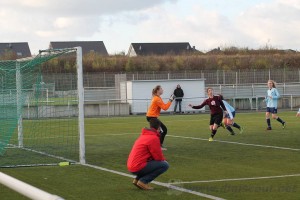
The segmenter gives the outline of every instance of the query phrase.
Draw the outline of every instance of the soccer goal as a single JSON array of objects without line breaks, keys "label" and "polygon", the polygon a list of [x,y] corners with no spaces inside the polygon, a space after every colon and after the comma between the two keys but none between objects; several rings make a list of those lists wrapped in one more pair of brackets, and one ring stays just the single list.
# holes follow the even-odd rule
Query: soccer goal
[{"label": "soccer goal", "polygon": [[[84,99],[82,67],[82,51],[81,47],[74,48],[40,51],[38,55],[34,57],[10,61],[0,61],[0,163],[0,167],[38,166],[49,165],[56,165],[62,162],[71,162],[85,164],[84,119]],[[45,83],[42,76],[53,68],[61,66],[66,63],[69,67],[62,85],[58,91],[48,86],[54,83]],[[76,82],[68,80],[69,73],[76,77]]]}]

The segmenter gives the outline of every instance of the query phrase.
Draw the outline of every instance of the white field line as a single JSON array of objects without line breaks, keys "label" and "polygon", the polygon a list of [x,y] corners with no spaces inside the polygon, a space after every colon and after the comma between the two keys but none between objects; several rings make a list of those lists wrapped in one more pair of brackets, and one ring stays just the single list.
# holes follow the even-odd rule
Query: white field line
[{"label": "white field line", "polygon": [[185,184],[202,183],[208,183],[221,182],[238,181],[256,180],[267,179],[285,178],[288,177],[299,177],[300,175],[300,174],[292,174],[290,175],[284,175],[274,176],[258,177],[242,178],[225,179],[213,180],[209,180],[193,181],[188,181],[176,182],[170,183],[174,185],[181,184]]},{"label": "white field line", "polygon": [[[117,125],[130,124],[147,124],[146,117],[144,122],[119,122],[103,123],[86,123],[84,124],[89,126],[96,125],[101,125],[101,126],[105,125],[109,125],[113,124]],[[195,119],[191,120],[185,119],[187,120],[161,120],[165,123],[169,123],[180,122],[186,121],[193,122],[191,121],[197,122],[202,121],[206,121],[209,119]]]},{"label": "white field line", "polygon": [[[285,150],[298,151],[300,151],[300,149],[284,147],[275,146],[265,145],[256,144],[246,143],[236,142],[220,140],[214,140],[214,142],[226,143],[230,144],[234,144],[248,146],[260,147],[265,148],[269,148]],[[175,135],[167,135],[165,136],[177,138],[190,139],[195,140],[208,141],[208,139],[201,138],[195,137],[191,137]]]},{"label": "white field line", "polygon": [[40,151],[31,149],[29,148],[23,147],[19,147],[16,145],[9,144],[9,146],[14,148],[19,149],[25,150],[31,152],[32,152],[43,155],[54,158],[70,162],[77,163],[79,162],[69,159],[65,158],[61,156],[57,156],[55,155],[49,154],[45,152]]},{"label": "white field line", "polygon": [[[226,143],[230,144],[234,144],[248,146],[252,146],[266,148],[271,148],[285,150],[300,151],[300,149],[284,147],[275,146],[265,145],[256,144],[246,143],[236,142],[220,140],[214,140],[214,142]],[[86,139],[88,137],[96,137],[111,136],[115,136],[134,135],[138,135],[141,133],[107,133],[109,134],[91,135],[85,135]],[[165,135],[169,137],[179,138],[197,140],[206,141],[209,139],[202,138],[185,136],[173,135]],[[63,137],[58,136],[54,136],[52,137],[45,137],[42,139],[51,139],[58,138],[75,137],[79,137],[77,136],[61,136]],[[24,138],[24,140],[31,139],[36,139],[34,138]]]},{"label": "white field line", "polygon": [[[130,135],[138,135],[141,133],[119,133],[113,134],[115,133],[111,133],[109,134],[90,135],[85,135],[85,137],[94,137],[109,136],[115,136]],[[32,138],[24,138],[24,140],[34,140],[49,139],[65,138],[78,138],[78,136],[76,135],[72,136],[56,136],[48,137],[44,137],[40,139]],[[5,147],[8,148],[10,147]]]},{"label": "white field line", "polygon": [[[153,181],[152,183],[157,185],[165,187],[171,189],[187,193],[203,197],[214,200],[225,200],[225,199],[210,195],[202,193],[187,189],[171,185],[171,184],[159,182],[157,181]],[[101,167],[95,165],[87,164],[83,164],[83,166],[85,166],[89,167],[103,171],[109,172],[115,174],[116,174],[127,177],[134,178],[134,176],[132,175],[117,171]],[[48,156],[54,158],[65,160],[71,162],[77,163],[76,161],[64,158],[59,156],[55,156],[47,153],[34,150],[26,148],[22,148],[22,149],[33,152],[43,155]]]},{"label": "white field line", "polygon": [[[204,197],[208,199],[217,200],[225,200],[225,199],[210,195],[202,193],[187,189],[172,185],[168,183],[164,183],[156,181],[151,182],[156,185],[157,185],[171,189],[187,193],[199,196]],[[134,178],[135,176],[125,173],[109,169],[101,167],[95,165],[87,164],[82,165],[85,166],[89,167],[103,171],[108,172],[119,175],[127,177]]]},{"label": "white field line", "polygon": [[[179,187],[171,185],[171,184],[159,182],[157,181],[153,181],[152,183],[160,186],[167,187],[167,188],[183,192],[199,196],[214,200],[226,200],[221,198],[206,194],[194,191]],[[117,171],[101,167],[95,165],[87,164],[83,164],[81,165],[85,166],[103,171],[112,173],[127,177],[134,178],[134,176],[132,175]],[[75,164],[79,164],[79,163],[73,160],[67,159],[59,156],[55,156],[44,152],[34,150],[26,148],[22,148],[22,149],[33,152],[43,155],[67,161],[77,163]]]}]

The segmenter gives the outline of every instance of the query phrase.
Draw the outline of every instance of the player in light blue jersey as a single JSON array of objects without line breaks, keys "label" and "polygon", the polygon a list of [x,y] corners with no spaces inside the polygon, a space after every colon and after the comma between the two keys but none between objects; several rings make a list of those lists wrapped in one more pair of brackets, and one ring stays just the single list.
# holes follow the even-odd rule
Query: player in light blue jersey
[{"label": "player in light blue jersey", "polygon": [[235,108],[232,107],[229,103],[225,101],[222,95],[219,95],[224,104],[226,108],[227,112],[224,116],[222,126],[227,129],[231,134],[231,135],[235,135],[235,133],[231,127],[232,126],[240,130],[240,133],[242,133],[244,129],[239,125],[233,121],[235,116]]},{"label": "player in light blue jersey", "polygon": [[300,117],[300,107],[296,115],[296,117]]},{"label": "player in light blue jersey", "polygon": [[268,125],[267,130],[272,130],[270,118],[270,113],[272,114],[272,118],[275,119],[282,124],[283,129],[285,128],[286,122],[277,116],[277,108],[278,100],[280,96],[278,90],[276,89],[276,85],[274,81],[273,80],[269,80],[268,82],[268,86],[269,88],[267,92],[267,97],[266,95],[265,101],[267,105],[266,117],[267,125]]}]

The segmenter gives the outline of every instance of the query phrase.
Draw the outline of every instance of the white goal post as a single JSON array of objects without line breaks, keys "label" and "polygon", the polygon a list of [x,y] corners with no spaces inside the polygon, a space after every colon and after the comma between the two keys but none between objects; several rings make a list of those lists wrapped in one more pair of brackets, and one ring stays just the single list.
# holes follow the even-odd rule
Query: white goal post
[{"label": "white goal post", "polygon": [[28,184],[10,176],[0,172],[0,183],[13,190],[33,200],[64,200],[63,198],[56,195],[51,194],[35,187]]},{"label": "white goal post", "polygon": [[[79,157],[77,161],[73,161],[82,165],[86,164],[85,153],[85,139],[84,116],[84,99],[83,76],[82,53],[82,47],[76,47],[69,49],[68,48],[69,52],[76,53],[76,59],[77,81],[77,90],[78,112],[78,133],[79,143],[78,141]],[[36,200],[63,200],[63,198],[49,193],[28,184],[10,176],[0,172],[0,183],[9,188],[31,199]],[[63,157],[57,156],[36,150],[27,149],[23,141],[23,128],[22,111],[24,94],[23,96],[22,93],[23,84],[19,61],[17,59],[16,66],[16,83],[14,83],[16,87],[17,122],[18,120],[17,127],[18,134],[17,139],[17,148],[28,150],[32,152],[38,153],[43,156],[47,156],[59,159],[68,161],[69,159]],[[39,52],[50,53],[54,50],[48,50],[41,51]],[[34,164],[31,166],[40,166]]]},{"label": "white goal post", "polygon": [[[82,164],[86,164],[85,153],[85,144],[84,111],[84,97],[83,76],[82,51],[82,47],[75,47],[73,48],[69,48],[70,52],[75,52],[76,54],[76,59],[77,77],[77,81],[78,103],[78,118],[79,150],[79,163]],[[16,67],[16,78],[17,100],[18,114],[17,112],[18,120],[18,146],[19,148],[23,148],[23,125],[21,109],[22,110],[21,100],[22,96],[22,78],[20,72],[20,67],[19,62],[17,62]],[[54,50],[48,49],[50,50],[45,50],[39,52],[45,52],[45,53],[53,51]],[[16,61],[20,61],[23,59],[20,59]]]},{"label": "white goal post", "polygon": [[85,138],[84,119],[84,95],[83,78],[83,74],[82,55],[82,48],[80,47],[76,47],[77,53],[76,59],[77,63],[77,74],[78,78],[77,78],[78,98],[78,105],[79,113],[78,111],[79,129],[79,151],[80,149],[79,158],[80,164],[86,164],[85,153]]}]

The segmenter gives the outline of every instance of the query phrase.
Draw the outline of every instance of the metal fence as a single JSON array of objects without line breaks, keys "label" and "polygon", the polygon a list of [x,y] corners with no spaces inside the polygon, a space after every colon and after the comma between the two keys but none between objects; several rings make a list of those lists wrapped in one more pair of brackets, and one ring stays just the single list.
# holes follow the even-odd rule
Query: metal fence
[{"label": "metal fence", "polygon": [[[254,97],[259,96],[257,97],[262,97],[266,96],[267,86],[267,84],[235,84],[229,85],[231,84],[225,85],[220,85],[206,85],[214,89],[215,93],[221,94],[226,97],[231,98],[236,97],[234,98],[243,97]],[[295,95],[300,95],[300,83],[280,83],[276,85],[276,86],[279,92],[282,96],[288,95],[292,95],[297,96]]]},{"label": "metal fence", "polygon": [[[109,73],[105,72],[101,73],[88,73],[84,74],[84,87],[118,87],[119,81],[138,80],[151,80],[174,79],[191,79],[206,78],[205,85],[216,84],[220,84],[224,85],[229,84],[247,84],[266,83],[268,79],[272,79],[279,83],[300,82],[300,68],[291,70],[283,69],[255,70],[238,70],[234,71],[216,70],[183,71],[181,72],[164,72],[160,71],[146,72],[122,73]],[[43,81],[46,83],[54,83],[57,90],[65,90],[66,86],[69,90],[70,86],[74,89],[76,88],[76,82],[77,78],[75,74],[43,74]]]},{"label": "metal fence", "polygon": [[[205,82],[206,86],[212,87],[216,94],[221,94],[238,110],[264,110],[266,104],[262,101],[266,95],[267,87],[266,83],[268,79],[273,79],[278,83],[277,87],[282,97],[279,102],[279,108],[294,110],[300,108],[300,69],[294,70],[260,70],[226,71],[213,71],[175,72],[158,72],[114,73],[100,73],[84,74],[85,100],[86,108],[90,116],[119,115],[126,115],[126,113],[140,113],[134,110],[128,99],[121,99],[120,92],[120,83],[125,81],[136,80],[153,80],[190,79],[205,78]],[[76,88],[77,75],[69,74],[43,74],[43,81],[46,84],[53,84],[55,88],[55,92],[47,93],[46,97],[51,97],[58,98],[61,96],[70,95],[71,88]],[[150,100],[140,101],[142,100],[135,100],[139,103],[134,104],[145,111]],[[186,104],[193,100],[188,97],[184,100],[183,107],[183,112],[190,112]]]},{"label": "metal fence", "polygon": [[[263,101],[266,95],[267,91],[267,84],[243,84],[237,85],[233,84],[231,85],[210,85],[214,90],[216,94],[222,94],[226,100],[238,110],[252,110],[261,111],[266,108],[266,103]],[[119,103],[126,103],[130,104],[130,113],[135,114],[146,112],[147,109],[151,100],[152,99],[124,99],[116,98],[108,99],[107,93],[113,96],[111,89],[98,89],[95,94],[92,90],[88,90],[86,89],[85,93],[90,95],[85,99],[86,103],[104,104],[108,108],[105,110],[111,110],[111,107],[115,107]],[[282,84],[278,84],[277,87],[282,98],[279,99],[278,108],[282,109],[297,110],[300,106],[300,83],[286,83]],[[191,97],[186,97],[183,101],[182,111],[186,113],[192,112],[187,105],[190,103],[195,104],[200,104],[205,97],[197,97],[199,98]],[[118,92],[118,89],[113,92]],[[171,106],[171,111],[173,109]]]}]

